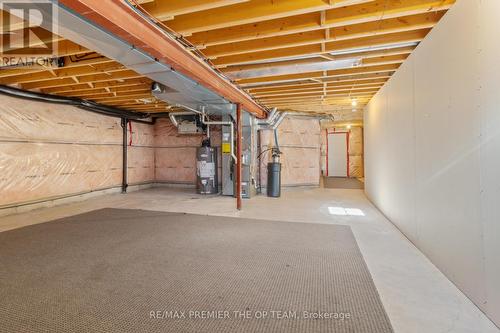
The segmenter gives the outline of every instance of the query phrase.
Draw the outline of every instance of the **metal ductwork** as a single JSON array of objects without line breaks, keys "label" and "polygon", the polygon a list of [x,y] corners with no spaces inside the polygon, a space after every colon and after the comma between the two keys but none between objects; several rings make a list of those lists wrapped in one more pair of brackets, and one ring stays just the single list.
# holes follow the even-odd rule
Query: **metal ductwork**
[{"label": "metal ductwork", "polygon": [[278,127],[284,119],[289,113],[290,112],[281,112],[276,109],[278,108],[274,108],[267,118],[263,120],[257,120],[257,129],[260,130],[274,130],[278,128]]},{"label": "metal ductwork", "polygon": [[[64,5],[68,2],[60,1],[58,11],[57,22],[51,22],[45,19],[42,26],[50,31],[53,23],[57,24],[58,29],[57,34],[82,46],[99,53],[122,64],[126,67],[164,86],[164,88],[155,87],[152,91],[153,95],[171,105],[181,104],[194,108],[198,108],[204,106],[221,113],[229,113],[234,109],[231,102],[197,82],[175,70],[171,66],[159,61],[152,56],[136,48],[132,43],[109,32],[98,26],[80,13],[74,12]],[[242,98],[246,96],[228,82],[224,82],[225,87]],[[169,40],[164,32],[156,27],[153,33],[161,35],[164,39]],[[255,102],[248,103],[260,112],[264,113]],[[36,9],[43,13],[48,9],[40,4]],[[206,67],[205,72],[209,73],[212,69]],[[130,19],[138,19],[136,15],[132,15]],[[127,7],[119,5],[120,11]],[[48,13],[43,17],[52,17]],[[248,95],[245,100],[251,101]],[[176,53],[180,51],[177,46]],[[32,6],[38,6],[35,2]],[[149,24],[146,20],[143,24]],[[174,44],[175,41],[168,41]],[[215,72],[210,75],[215,75]]]},{"label": "metal ductwork", "polygon": [[271,112],[269,113],[267,118],[257,120],[257,125],[261,125],[265,126],[266,125],[270,125],[273,121],[274,123],[275,118],[279,113],[277,109],[278,108],[273,108]]},{"label": "metal ductwork", "polygon": [[171,112],[168,114],[170,120],[175,127],[178,127],[179,125],[177,118],[177,117],[182,116],[190,115],[194,115],[197,113],[195,113],[187,111],[185,112]]},{"label": "metal ductwork", "polygon": [[309,113],[303,112],[297,112],[279,111],[275,107],[269,114],[268,118],[259,120],[256,120],[257,130],[276,130],[280,125],[286,116],[289,115],[304,117],[309,117],[323,119],[330,116],[324,115],[317,115]]}]

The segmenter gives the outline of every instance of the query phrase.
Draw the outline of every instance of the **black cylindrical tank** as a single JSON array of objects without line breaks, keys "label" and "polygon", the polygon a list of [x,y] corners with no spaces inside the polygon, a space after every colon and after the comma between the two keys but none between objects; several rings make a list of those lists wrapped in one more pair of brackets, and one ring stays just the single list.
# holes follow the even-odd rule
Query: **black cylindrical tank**
[{"label": "black cylindrical tank", "polygon": [[212,147],[204,146],[197,148],[197,187],[198,193],[203,194],[217,194],[218,192],[217,162],[217,149]]},{"label": "black cylindrical tank", "polygon": [[272,197],[280,197],[281,191],[281,163],[277,162],[269,162],[267,168],[268,166],[267,181],[267,196]]}]

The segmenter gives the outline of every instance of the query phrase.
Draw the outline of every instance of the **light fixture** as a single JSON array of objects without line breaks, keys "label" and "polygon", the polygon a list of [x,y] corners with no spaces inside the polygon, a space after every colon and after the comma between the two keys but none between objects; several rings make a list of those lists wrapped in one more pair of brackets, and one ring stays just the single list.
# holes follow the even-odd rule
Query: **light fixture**
[{"label": "light fixture", "polygon": [[351,130],[349,129],[351,129],[351,125],[347,125],[347,127],[346,125],[347,129]]},{"label": "light fixture", "polygon": [[356,107],[358,103],[357,100],[358,99],[352,99],[351,104],[353,107]]}]

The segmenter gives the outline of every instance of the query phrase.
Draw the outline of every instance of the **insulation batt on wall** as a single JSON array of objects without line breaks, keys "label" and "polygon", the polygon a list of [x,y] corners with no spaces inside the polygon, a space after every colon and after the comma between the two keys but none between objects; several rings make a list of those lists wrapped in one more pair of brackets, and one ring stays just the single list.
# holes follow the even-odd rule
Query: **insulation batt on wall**
[{"label": "insulation batt on wall", "polygon": [[[349,176],[355,178],[363,178],[364,176],[363,145],[363,128],[359,126],[355,126],[348,130],[349,132]],[[322,174],[326,176],[327,161],[327,130],[329,133],[336,131],[344,132],[347,130],[344,128],[327,127],[321,131],[321,166]]]},{"label": "insulation batt on wall", "polygon": [[[155,178],[156,182],[164,183],[192,185],[196,185],[196,148],[201,146],[204,135],[179,135],[176,127],[167,119],[158,119],[154,127],[155,165]],[[220,126],[212,126],[210,131],[211,135],[211,145],[218,148],[218,165],[221,166],[221,154],[220,150],[221,144],[221,131]],[[219,175],[221,170],[219,169]]]},{"label": "insulation batt on wall", "polygon": [[93,191],[120,185],[122,177],[122,130],[119,119],[86,112],[72,106],[43,103],[0,95],[0,207],[15,204],[32,202],[48,198]]},{"label": "insulation batt on wall", "polygon": [[155,159],[154,136],[154,126],[135,122],[131,122],[130,125],[131,131],[128,132],[129,137],[128,156],[128,181],[130,185],[149,183],[153,182],[155,179]]},{"label": "insulation batt on wall", "polygon": [[[280,149],[283,153],[281,157],[282,169],[282,186],[319,186],[320,180],[320,129],[319,120],[312,118],[287,116],[278,128],[278,136]],[[261,133],[261,141],[262,151],[274,146],[274,136],[272,131],[264,129]],[[270,153],[262,154],[261,173],[261,182],[262,186],[266,186],[267,182],[267,163],[271,157]]]},{"label": "insulation batt on wall", "polygon": [[[116,187],[120,187],[122,180],[122,154],[123,134],[120,119],[85,111],[73,106],[39,102],[0,95],[0,208],[26,204]],[[179,135],[177,130],[168,119],[159,119],[154,126],[132,121],[127,129],[128,158],[127,165],[128,184],[133,185],[157,182],[195,185],[196,180],[195,157],[196,148],[200,146],[204,135]],[[211,131],[212,146],[221,147],[221,129],[214,126]]]}]

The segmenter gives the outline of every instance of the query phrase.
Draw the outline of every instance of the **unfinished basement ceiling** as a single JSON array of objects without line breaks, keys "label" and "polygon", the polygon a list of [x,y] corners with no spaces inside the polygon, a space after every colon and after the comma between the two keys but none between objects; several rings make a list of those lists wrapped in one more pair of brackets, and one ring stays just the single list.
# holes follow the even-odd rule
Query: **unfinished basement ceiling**
[{"label": "unfinished basement ceiling", "polygon": [[[361,110],[397,69],[456,0],[212,0],[151,0],[129,1],[138,6],[195,47],[207,61],[265,106],[285,110],[333,113],[338,120],[361,119],[362,112],[353,112],[352,100],[356,100],[356,110]],[[151,80],[98,53],[58,37],[59,65],[9,68],[3,67],[0,72],[0,83],[52,94],[78,97],[117,107],[144,112],[164,112],[168,110],[168,104],[153,97],[150,90]],[[16,31],[2,31],[3,38],[7,32],[12,35]]]}]

